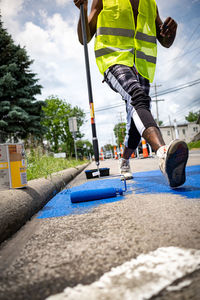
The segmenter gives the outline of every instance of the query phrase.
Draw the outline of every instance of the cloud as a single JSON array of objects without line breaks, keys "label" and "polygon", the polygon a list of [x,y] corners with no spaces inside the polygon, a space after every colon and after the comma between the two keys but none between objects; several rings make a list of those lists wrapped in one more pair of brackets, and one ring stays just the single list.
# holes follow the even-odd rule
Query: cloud
[{"label": "cloud", "polygon": [[2,0],[0,1],[1,7],[1,14],[4,15],[5,18],[10,18],[15,16],[22,10],[23,6],[24,0]]},{"label": "cloud", "polygon": [[23,9],[24,1],[26,0],[0,0],[0,14],[1,12],[4,28],[5,28],[9,29],[9,33],[12,34],[14,34],[19,31],[20,25],[18,21],[16,21],[18,16]]},{"label": "cloud", "polygon": [[[195,25],[188,29],[185,23],[179,23],[177,35],[174,44],[168,49],[164,48],[161,46],[158,47],[158,60],[155,81],[161,87],[158,87],[158,93],[163,90],[185,84],[199,78],[200,72],[198,64],[194,63],[195,59],[195,56],[199,54],[198,45],[198,40],[195,35],[192,36],[198,20],[192,20]],[[189,110],[195,107],[195,101],[199,96],[199,85],[196,85],[157,98],[166,100],[158,103],[160,120],[164,121],[165,124],[169,123],[169,114],[173,120],[175,117],[180,124],[185,122],[184,116],[187,115]],[[153,102],[152,109],[154,117],[156,117],[156,107]],[[154,90],[152,87],[152,94],[154,94]]]},{"label": "cloud", "polygon": [[65,6],[65,5],[70,3],[70,0],[56,0],[56,3],[57,5],[63,7],[61,6]]},{"label": "cloud", "polygon": [[173,14],[171,15],[175,15],[176,13],[174,10],[175,7],[178,6],[179,10],[183,8],[181,7],[184,7],[185,3],[187,3],[187,1],[186,0],[182,0],[182,4],[180,8],[180,0],[170,0],[166,1],[158,0],[156,1],[159,12],[161,17],[164,16],[165,16],[170,12]]}]

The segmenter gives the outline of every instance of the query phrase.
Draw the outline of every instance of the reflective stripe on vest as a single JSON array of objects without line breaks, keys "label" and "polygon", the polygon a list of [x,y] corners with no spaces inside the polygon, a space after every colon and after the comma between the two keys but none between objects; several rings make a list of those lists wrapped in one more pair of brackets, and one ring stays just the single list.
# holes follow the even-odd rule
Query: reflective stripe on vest
[{"label": "reflective stripe on vest", "polygon": [[134,54],[134,48],[126,49],[117,48],[113,47],[105,47],[107,48],[102,48],[95,51],[95,56],[96,58],[112,53],[117,51],[124,52],[129,52],[133,54]]},{"label": "reflective stripe on vest", "polygon": [[[100,27],[98,28],[97,29],[96,36],[101,35],[110,35],[117,36],[130,37],[134,37],[135,33],[135,31],[133,30],[121,28],[104,27]],[[155,43],[156,45],[156,37],[154,36],[150,36],[141,32],[137,32],[135,38],[141,40],[152,43]]]},{"label": "reflective stripe on vest", "polygon": [[137,58],[146,60],[146,61],[151,63],[156,64],[156,57],[155,57],[148,55],[144,54],[144,52],[140,51],[137,50],[136,52],[136,56]]},{"label": "reflective stripe on vest", "polygon": [[152,82],[154,77],[157,53],[156,32],[156,28],[155,23],[157,12],[155,0],[139,0],[138,14],[137,19],[137,28],[135,28],[135,24],[132,7],[130,0],[102,0],[103,4],[103,9],[98,17],[95,44],[95,51],[96,61],[100,71],[102,74],[111,66],[115,64],[123,64],[131,67],[135,63],[137,69],[140,74]]},{"label": "reflective stripe on vest", "polygon": [[134,37],[135,31],[133,30],[121,28],[104,27],[101,27],[97,28],[96,36],[101,35],[108,35],[119,36],[130,37]]},{"label": "reflective stripe on vest", "polygon": [[137,32],[135,37],[136,39],[151,43],[155,43],[156,45],[156,37],[154,36],[150,36],[141,32]]}]

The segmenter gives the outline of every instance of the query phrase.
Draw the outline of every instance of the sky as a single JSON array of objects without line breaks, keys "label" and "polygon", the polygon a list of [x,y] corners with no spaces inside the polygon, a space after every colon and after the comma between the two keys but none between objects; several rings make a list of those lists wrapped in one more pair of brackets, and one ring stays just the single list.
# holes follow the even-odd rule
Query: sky
[{"label": "sky", "polygon": [[[26,48],[27,53],[34,62],[31,67],[39,79],[39,83],[43,86],[42,94],[35,97],[39,100],[43,100],[52,95],[56,96],[74,106],[78,106],[86,112],[86,120],[80,131],[85,134],[84,139],[92,140],[89,107],[83,46],[78,42],[77,31],[77,24],[80,12],[71,0],[0,0],[0,9],[4,26],[12,37],[15,43]],[[158,53],[156,73],[151,89],[152,100],[155,100],[155,83],[157,87],[158,95],[171,88],[179,87],[177,91],[172,93],[165,93],[156,99],[161,100],[158,104],[159,120],[162,120],[164,125],[173,124],[174,120],[179,124],[185,123],[185,117],[189,111],[197,112],[200,108],[200,84],[191,85],[191,82],[200,79],[200,0],[156,0],[160,16],[163,21],[170,15],[178,24],[177,38],[170,49],[163,48],[158,42]],[[97,135],[100,147],[108,143],[115,144],[113,129],[118,122],[125,122],[126,115],[124,104],[120,95],[111,90],[106,83],[102,83],[103,78],[96,65],[94,54],[94,39],[88,44],[95,113]],[[157,117],[155,101],[151,103],[153,116]],[[89,12],[92,1],[88,0]]]}]

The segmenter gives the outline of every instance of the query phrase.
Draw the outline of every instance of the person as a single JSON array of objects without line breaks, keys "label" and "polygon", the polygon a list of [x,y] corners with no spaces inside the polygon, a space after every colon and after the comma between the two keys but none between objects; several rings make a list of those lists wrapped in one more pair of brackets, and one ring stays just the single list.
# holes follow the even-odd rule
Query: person
[{"label": "person", "polygon": [[[157,39],[163,47],[169,48],[175,40],[177,28],[177,23],[170,16],[162,23],[155,0],[93,0],[90,12],[88,16],[88,0],[74,0],[74,4],[79,8],[83,4],[86,24],[87,42],[89,42],[95,34],[95,53],[97,65],[107,84],[116,92],[120,93],[126,105],[127,117],[127,131],[125,139],[125,146],[121,166],[121,173],[128,179],[132,178],[132,173],[130,167],[129,158],[138,145],[142,137],[148,142],[156,153],[159,159],[159,167],[168,180],[170,186],[173,188],[180,186],[185,182],[185,169],[188,157],[188,148],[185,142],[177,139],[166,145],[159,129],[150,111],[151,98],[149,96],[150,82],[153,82],[156,64],[157,50]],[[79,18],[77,30],[80,43],[83,44],[81,24],[81,18]]]}]

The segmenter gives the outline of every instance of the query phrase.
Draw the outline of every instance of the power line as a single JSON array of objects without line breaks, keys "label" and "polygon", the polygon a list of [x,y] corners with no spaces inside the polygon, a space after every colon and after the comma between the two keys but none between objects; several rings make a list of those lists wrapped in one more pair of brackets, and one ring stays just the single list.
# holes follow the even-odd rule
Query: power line
[{"label": "power line", "polygon": [[[186,88],[189,87],[193,86],[200,83],[200,79],[198,79],[193,81],[192,81],[185,84],[182,84],[175,87],[169,88],[165,90],[161,91],[156,95],[159,96],[175,92]],[[157,96],[154,94],[150,96],[152,97],[150,98],[153,98]]]},{"label": "power line", "polygon": [[[194,51],[198,50],[199,47],[195,48],[196,49],[186,51],[190,46],[191,40],[192,42],[192,48],[199,40],[199,38],[193,39],[192,41],[192,38],[198,29],[200,25],[200,23],[197,25],[189,36],[189,38],[185,43],[183,47],[181,47],[181,50],[178,55],[174,58],[163,64],[162,63],[162,67],[164,65],[165,67],[166,63],[170,63],[174,61],[175,60],[179,59],[179,65],[182,60],[183,60],[185,55]],[[185,69],[185,64],[183,63],[176,71],[174,75],[178,74],[184,67]],[[188,62],[186,63],[189,64],[193,60],[194,56],[193,56],[191,57],[190,57]],[[197,56],[199,54],[198,52]]]},{"label": "power line", "polygon": [[[187,48],[191,45],[189,44],[192,38],[199,27],[200,26],[200,22],[194,29],[190,36],[189,37],[189,38],[185,43],[180,52],[174,59],[171,60],[173,60],[177,59],[178,57],[182,57],[181,58],[186,55],[186,54],[191,51],[187,51],[186,53]],[[193,45],[194,47],[194,45],[197,41],[197,40],[196,38]]]},{"label": "power line", "polygon": [[182,114],[183,110],[184,112],[186,108],[187,110],[188,106],[189,108],[193,107],[197,105],[197,103],[199,103],[200,98],[198,98],[194,100],[189,103],[181,108],[181,110],[178,110],[180,111],[176,114],[179,115],[177,114]]},{"label": "power line", "polygon": [[[184,54],[181,56],[183,57],[178,60],[176,58],[176,66],[175,73],[173,73],[174,78],[175,77],[179,75],[177,74],[180,74],[183,69],[183,73],[185,71],[185,67],[186,63],[185,61],[182,63],[181,63],[184,58]],[[200,52],[196,53],[193,54],[195,55],[190,56],[187,60],[187,65],[191,65],[193,60],[193,58],[198,56]],[[200,40],[195,40],[193,44],[194,47],[194,44],[198,41]],[[179,68],[180,63],[181,65]],[[174,70],[174,65],[173,68]],[[186,53],[187,55],[187,52]]]},{"label": "power line", "polygon": [[[200,83],[200,79],[197,79],[190,82],[183,84],[170,88],[167,89],[159,92],[157,95],[158,96],[164,95],[170,93],[176,92],[176,91],[190,87]],[[98,112],[104,111],[110,109],[120,107],[125,105],[124,101],[123,103],[115,104],[110,106],[106,106],[100,107],[96,109],[95,108],[95,113]],[[154,94],[150,97],[153,98],[157,96],[155,94]],[[90,111],[86,111],[86,115],[88,113],[90,113]]]},{"label": "power line", "polygon": [[188,54],[189,54],[196,51],[196,50],[200,49],[199,45],[198,47],[195,48],[188,51],[181,55],[179,55],[174,58],[168,60],[163,64],[161,65],[164,66],[168,64],[168,63],[173,62],[173,61],[178,59],[181,58],[181,59]]},{"label": "power line", "polygon": [[[185,114],[192,110],[192,109],[199,110],[199,106],[198,106],[200,99],[200,98],[198,98],[194,100],[187,105],[183,106],[181,110],[180,110],[175,114],[176,116],[176,118],[178,121],[182,119],[184,114]],[[163,122],[164,125],[168,124],[167,123],[167,121]]]}]

